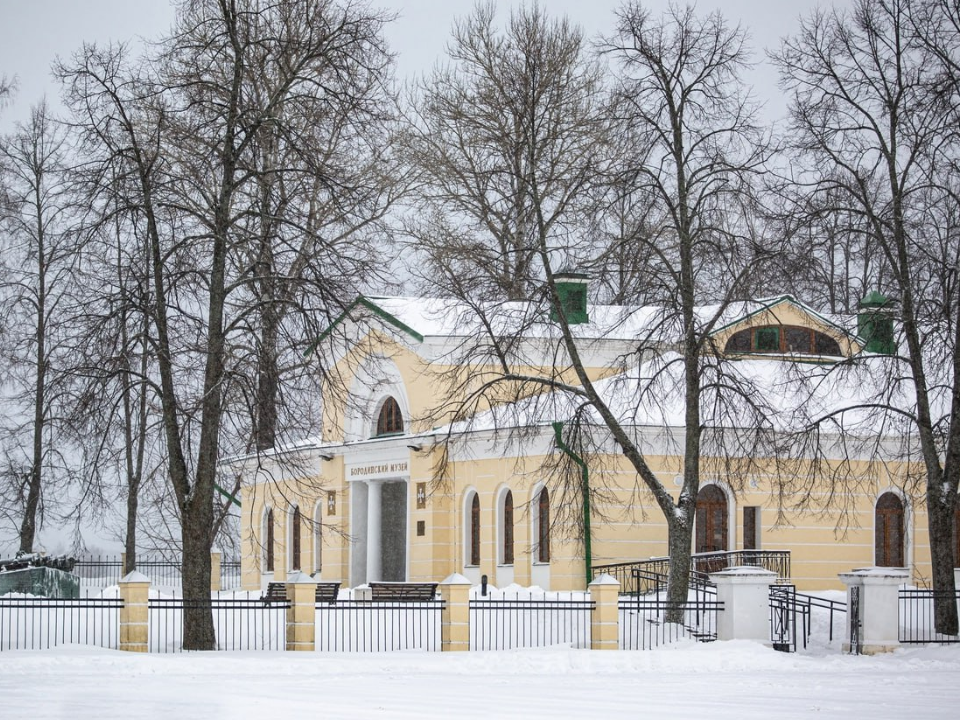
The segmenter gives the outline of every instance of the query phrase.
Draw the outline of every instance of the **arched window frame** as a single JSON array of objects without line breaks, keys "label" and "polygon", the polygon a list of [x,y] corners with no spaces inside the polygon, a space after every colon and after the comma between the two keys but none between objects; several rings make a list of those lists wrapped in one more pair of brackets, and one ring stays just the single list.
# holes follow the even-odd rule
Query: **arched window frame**
[{"label": "arched window frame", "polygon": [[515,561],[515,509],[512,490],[508,487],[504,487],[499,491],[497,503],[497,519],[498,553],[497,560],[499,565],[506,566],[512,566]]},{"label": "arched window frame", "polygon": [[322,570],[322,544],[323,540],[322,531],[323,527],[322,520],[324,509],[326,504],[324,499],[320,498],[315,505],[313,515],[313,526],[311,534],[313,541],[313,562],[314,574],[319,574]]},{"label": "arched window frame", "polygon": [[[732,355],[749,354],[794,354],[799,355],[837,357],[843,355],[839,342],[828,334],[816,329],[802,326],[792,325],[769,324],[745,328],[734,333],[725,341],[724,354]],[[797,349],[790,345],[803,335],[806,340],[804,349]]]},{"label": "arched window frame", "polygon": [[[902,491],[897,488],[888,488],[877,495],[874,504],[874,564],[880,567],[880,558],[878,552],[878,535],[880,531],[880,503],[884,497],[891,496],[899,500],[901,511],[900,539],[902,558],[902,566],[909,566],[910,562],[909,558],[912,545],[912,528],[910,503]],[[888,565],[892,567],[898,567],[895,565]]]},{"label": "arched window frame", "polygon": [[268,573],[274,572],[275,568],[275,522],[274,511],[272,507],[267,507],[264,512],[263,519],[261,541],[263,557],[263,572]]},{"label": "arched window frame", "polygon": [[535,520],[534,528],[535,548],[535,562],[541,564],[549,564],[551,559],[551,551],[550,547],[551,537],[549,492],[546,486],[541,486],[535,494],[535,507],[533,515]]},{"label": "arched window frame", "polygon": [[302,513],[298,504],[291,505],[288,515],[289,522],[288,539],[288,546],[290,550],[288,554],[288,571],[302,570]]},{"label": "arched window frame", "polygon": [[357,370],[350,385],[349,392],[350,401],[344,425],[343,442],[349,442],[368,439],[375,437],[376,425],[380,407],[388,396],[396,400],[405,419],[412,416],[403,377],[393,358],[373,353],[366,357]]},{"label": "arched window frame", "polygon": [[[462,545],[463,565],[468,568],[477,566],[480,563],[474,563],[473,550],[474,550],[473,517],[474,497],[479,503],[479,494],[475,488],[471,486],[466,488],[462,497]],[[479,539],[479,532],[476,538]]]},{"label": "arched window frame", "polygon": [[[730,551],[735,544],[736,515],[737,509],[733,494],[725,484],[715,479],[701,484],[698,495],[710,488],[714,488],[722,494],[725,504],[725,511],[723,515],[723,527],[726,545],[717,551]],[[699,512],[695,509],[695,521],[692,550],[696,553],[699,530]]]},{"label": "arched window frame", "polygon": [[481,540],[480,536],[481,526],[481,512],[479,494],[474,491],[470,503],[469,526],[468,534],[469,540],[469,560],[468,565],[473,566],[479,566],[481,558]]},{"label": "arched window frame", "polygon": [[380,403],[376,413],[376,419],[373,437],[386,437],[403,434],[404,430],[404,419],[402,410],[397,400],[392,396],[388,396]]}]

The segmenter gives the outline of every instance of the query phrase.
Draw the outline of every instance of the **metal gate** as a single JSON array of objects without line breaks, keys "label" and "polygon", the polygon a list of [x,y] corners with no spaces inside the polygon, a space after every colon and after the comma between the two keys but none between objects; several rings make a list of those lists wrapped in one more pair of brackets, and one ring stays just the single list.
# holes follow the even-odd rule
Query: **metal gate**
[{"label": "metal gate", "polygon": [[853,586],[849,588],[849,610],[850,615],[849,620],[850,635],[849,640],[849,652],[852,654],[861,654],[861,630],[862,626],[861,607],[860,586]]},{"label": "metal gate", "polygon": [[774,650],[785,652],[795,652],[797,636],[797,599],[795,586],[789,585],[778,586],[774,585],[770,587],[769,599],[771,630],[771,640]]}]

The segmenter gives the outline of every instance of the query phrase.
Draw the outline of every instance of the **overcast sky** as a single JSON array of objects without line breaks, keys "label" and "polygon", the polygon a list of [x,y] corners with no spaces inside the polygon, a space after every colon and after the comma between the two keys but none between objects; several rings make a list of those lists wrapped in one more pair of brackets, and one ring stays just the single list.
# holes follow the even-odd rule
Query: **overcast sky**
[{"label": "overcast sky", "polygon": [[[137,44],[140,38],[159,39],[174,21],[174,10],[169,0],[0,0],[0,75],[18,78],[19,91],[12,105],[0,111],[0,131],[10,131],[13,122],[25,120],[31,106],[46,94],[55,105],[60,91],[50,78],[50,66],[57,56],[67,58],[85,42],[125,41]],[[697,8],[704,13],[720,8],[729,22],[742,24],[748,31],[758,64],[749,77],[757,97],[766,103],[768,120],[784,114],[787,105],[778,91],[776,74],[766,61],[763,50],[778,48],[781,38],[796,31],[799,17],[810,13],[818,4],[830,6],[830,0],[700,0]],[[388,39],[397,57],[397,76],[401,80],[429,70],[442,57],[454,18],[470,13],[474,0],[371,0],[371,4],[395,13],[399,17],[387,28]],[[582,27],[589,38],[613,32],[615,10],[622,0],[542,0],[541,4],[553,15],[565,14]],[[41,544],[54,551],[66,540],[48,523],[41,534]],[[87,537],[92,546],[113,551],[119,547],[106,532],[102,538]],[[647,0],[646,5],[656,14],[667,8],[668,0]],[[502,0],[498,5],[503,15],[521,3]],[[847,6],[854,0],[832,0]],[[0,547],[10,538],[0,537]]]},{"label": "overcast sky", "polygon": [[[0,0],[0,75],[18,76],[20,89],[13,106],[3,111],[0,127],[8,128],[11,121],[24,119],[30,106],[46,94],[55,100],[59,91],[50,79],[49,68],[55,57],[71,55],[84,42],[117,40],[136,42],[137,38],[157,39],[173,23],[174,11],[168,0]],[[738,22],[748,29],[759,66],[750,74],[757,96],[767,102],[770,116],[781,115],[786,106],[776,88],[776,74],[766,63],[762,50],[777,47],[781,37],[795,31],[800,14],[807,14],[819,4],[829,6],[829,0],[700,0],[696,7],[704,13],[719,8],[731,22]],[[442,53],[454,18],[471,12],[474,0],[372,0],[371,4],[399,14],[388,30],[389,42],[398,56],[398,77],[402,78],[428,70]],[[615,9],[621,5],[621,0],[543,0],[541,4],[552,14],[566,14],[582,27],[590,38],[613,31]],[[665,9],[669,0],[649,0],[645,3],[655,13]],[[503,14],[520,3],[502,1],[498,5]],[[833,0],[847,5],[853,0]]]}]

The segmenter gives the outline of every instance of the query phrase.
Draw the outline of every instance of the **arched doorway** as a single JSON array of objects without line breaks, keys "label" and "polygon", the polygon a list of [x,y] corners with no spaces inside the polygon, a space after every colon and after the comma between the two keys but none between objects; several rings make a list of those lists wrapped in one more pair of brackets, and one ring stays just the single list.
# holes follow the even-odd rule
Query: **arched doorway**
[{"label": "arched doorway", "polygon": [[904,506],[902,501],[896,493],[886,491],[877,501],[875,512],[875,565],[885,567],[901,567],[905,566],[904,537]]},{"label": "arched doorway", "polygon": [[707,485],[701,489],[697,496],[695,534],[695,553],[723,551],[728,550],[728,509],[726,496],[722,490],[715,485]]}]

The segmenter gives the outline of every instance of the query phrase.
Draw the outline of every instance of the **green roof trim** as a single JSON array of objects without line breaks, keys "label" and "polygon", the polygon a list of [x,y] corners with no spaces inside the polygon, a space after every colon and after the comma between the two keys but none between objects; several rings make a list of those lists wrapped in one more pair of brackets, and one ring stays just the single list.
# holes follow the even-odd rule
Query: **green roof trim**
[{"label": "green roof trim", "polygon": [[368,299],[361,295],[354,300],[309,346],[304,353],[304,357],[308,357],[313,354],[319,344],[327,338],[337,326],[341,324],[350,314],[358,306],[368,310],[388,324],[411,337],[418,342],[424,342],[424,336],[413,329]]},{"label": "green roof trim", "polygon": [[729,328],[733,327],[746,321],[753,317],[769,310],[779,304],[787,302],[799,308],[808,314],[814,317],[827,326],[834,329],[846,338],[854,337],[849,331],[830,320],[806,305],[796,300],[792,295],[787,294],[773,299],[766,303],[756,310],[748,314],[738,318],[720,327],[713,330],[709,335],[713,336]]}]

